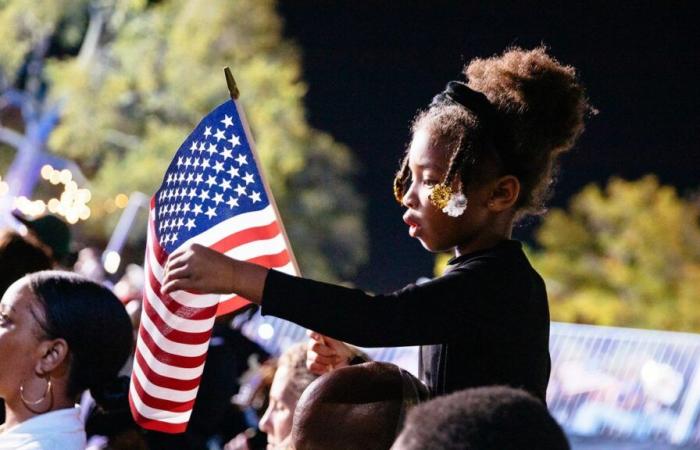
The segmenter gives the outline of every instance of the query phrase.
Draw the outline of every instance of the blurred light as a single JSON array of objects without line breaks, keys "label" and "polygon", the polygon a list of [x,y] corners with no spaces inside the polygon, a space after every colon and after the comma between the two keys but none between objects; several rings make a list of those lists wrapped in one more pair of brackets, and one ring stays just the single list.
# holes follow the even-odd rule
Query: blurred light
[{"label": "blurred light", "polygon": [[87,189],[78,189],[76,193],[76,199],[78,202],[85,203],[89,202],[91,198],[91,192]]},{"label": "blurred light", "polygon": [[274,329],[271,325],[267,323],[262,323],[258,328],[257,333],[260,338],[264,340],[268,340],[272,338],[273,337],[275,333]]},{"label": "blurred light", "polygon": [[47,165],[42,166],[41,171],[41,177],[48,180],[53,172],[54,170],[52,166],[47,164]]},{"label": "blurred light", "polygon": [[72,209],[68,210],[65,216],[66,217],[66,221],[70,224],[74,224],[78,222],[79,218],[78,212],[74,210],[76,209]]},{"label": "blurred light", "polygon": [[91,211],[89,207],[85,206],[83,206],[80,211],[79,214],[79,218],[82,220],[86,220],[90,217],[91,213]]},{"label": "blurred light", "polygon": [[127,206],[128,202],[128,196],[122,193],[119,193],[115,198],[115,203],[118,208],[124,208]]},{"label": "blurred light", "polygon": [[76,191],[78,188],[77,184],[75,181],[69,180],[65,185],[64,191]]},{"label": "blurred light", "polygon": [[37,216],[44,214],[46,210],[46,205],[42,200],[38,200],[33,202],[32,201],[31,213],[32,215]]},{"label": "blurred light", "polygon": [[0,196],[2,196],[6,195],[9,191],[9,184],[4,181],[0,181]]},{"label": "blurred light", "polygon": [[112,274],[116,273],[119,267],[121,258],[119,254],[115,251],[109,251],[105,256],[103,265],[105,269],[108,273]]},{"label": "blurred light", "polygon": [[55,213],[59,212],[61,208],[61,204],[59,200],[55,198],[53,198],[48,201],[48,208],[51,213]]},{"label": "blurred light", "polygon": [[50,183],[55,185],[61,182],[61,176],[59,171],[53,170],[50,175],[49,178]]},{"label": "blurred light", "polygon": [[116,207],[113,200],[112,199],[108,199],[104,201],[104,205],[103,206],[107,213],[111,213],[115,211]]},{"label": "blurred light", "polygon": [[60,173],[59,178],[60,176],[60,182],[64,184],[66,184],[72,180],[72,173],[67,169],[63,169]]}]

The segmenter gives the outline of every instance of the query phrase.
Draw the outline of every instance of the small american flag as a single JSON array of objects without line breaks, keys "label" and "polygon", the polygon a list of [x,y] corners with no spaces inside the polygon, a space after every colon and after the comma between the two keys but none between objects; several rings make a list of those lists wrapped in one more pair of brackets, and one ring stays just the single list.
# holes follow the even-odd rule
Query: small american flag
[{"label": "small american flag", "polygon": [[196,243],[207,246],[236,259],[249,261],[292,274],[298,274],[280,219],[256,163],[249,131],[237,104],[228,100],[205,117],[179,148],[164,177],[162,185],[151,200],[145,264],[146,279],[141,320],[137,341],[129,396],[132,414],[138,424],[144,428],[172,433],[185,432],[199,385],[215,317],[247,305],[248,301],[236,296],[203,295],[180,291],[165,296],[159,292],[168,255],[183,245]]}]

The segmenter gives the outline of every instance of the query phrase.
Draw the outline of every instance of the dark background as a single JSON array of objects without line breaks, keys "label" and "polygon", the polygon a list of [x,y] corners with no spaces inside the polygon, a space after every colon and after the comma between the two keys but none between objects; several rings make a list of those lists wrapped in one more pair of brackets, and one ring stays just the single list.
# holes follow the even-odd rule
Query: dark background
[{"label": "dark background", "polygon": [[[663,183],[675,185],[683,195],[700,187],[698,139],[699,111],[698,19],[690,2],[669,2],[583,3],[416,1],[324,1],[293,0],[280,2],[279,9],[285,21],[285,34],[299,43],[303,53],[304,78],[309,86],[306,104],[311,125],[330,133],[351,147],[359,163],[357,185],[368,201],[367,222],[370,235],[370,260],[353,281],[364,288],[383,292],[432,273],[433,257],[409,237],[401,219],[402,209],[393,200],[391,185],[395,169],[410,138],[409,127],[412,116],[451,80],[460,77],[462,66],[474,57],[485,57],[501,52],[510,45],[529,47],[544,43],[561,62],[575,66],[599,115],[588,120],[587,129],[573,151],[563,157],[560,175],[551,205],[564,206],[569,197],[591,181],[604,182],[612,175],[632,179],[655,172]],[[536,218],[516,228],[514,237],[531,242]]]}]

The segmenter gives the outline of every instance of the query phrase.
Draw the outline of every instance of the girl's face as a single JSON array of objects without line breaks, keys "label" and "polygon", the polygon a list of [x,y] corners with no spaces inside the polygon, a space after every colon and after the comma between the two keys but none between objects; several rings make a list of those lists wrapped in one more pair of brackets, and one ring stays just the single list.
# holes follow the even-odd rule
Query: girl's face
[{"label": "girl's face", "polygon": [[0,302],[0,367],[0,398],[9,399],[19,395],[19,386],[34,375],[35,368],[41,357],[39,346],[44,334],[39,322],[44,319],[44,310],[30,289],[26,279],[21,279],[9,287]]},{"label": "girl's face", "polygon": [[[465,252],[469,252],[471,246],[476,245],[487,230],[490,215],[486,206],[490,192],[487,186],[471,188],[465,193],[468,199],[468,207],[460,217],[450,217],[431,203],[429,197],[433,188],[443,180],[448,168],[449,160],[447,151],[435,143],[428,131],[420,128],[414,134],[408,153],[408,164],[411,174],[410,185],[404,194],[403,204],[407,209],[403,217],[409,228],[409,235],[419,240],[426,249],[433,252],[445,251],[458,248]],[[456,182],[452,187],[454,193],[459,187]]]},{"label": "girl's face", "polygon": [[266,433],[268,442],[267,449],[269,450],[286,448],[291,437],[291,434],[294,412],[298,399],[290,388],[290,374],[286,367],[282,366],[277,371],[274,376],[269,395],[269,405],[259,423],[259,428]]}]

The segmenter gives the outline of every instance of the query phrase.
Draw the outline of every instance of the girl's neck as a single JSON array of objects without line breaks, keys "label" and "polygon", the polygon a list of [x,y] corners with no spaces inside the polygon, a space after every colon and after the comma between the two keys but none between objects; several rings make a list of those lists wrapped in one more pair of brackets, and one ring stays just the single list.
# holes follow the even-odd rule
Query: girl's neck
[{"label": "girl's neck", "polygon": [[45,411],[37,413],[31,411],[24,406],[19,399],[11,400],[6,400],[5,405],[5,422],[2,429],[3,432],[23,422],[39,415],[61,409],[70,408],[74,406],[74,402],[68,399],[62,398],[63,399],[55,398],[50,407]]},{"label": "girl's neck", "polygon": [[497,245],[502,241],[510,239],[512,235],[512,222],[511,222],[505,226],[499,227],[489,227],[485,228],[492,231],[480,233],[468,242],[454,247],[454,253],[456,257],[495,247]]}]

